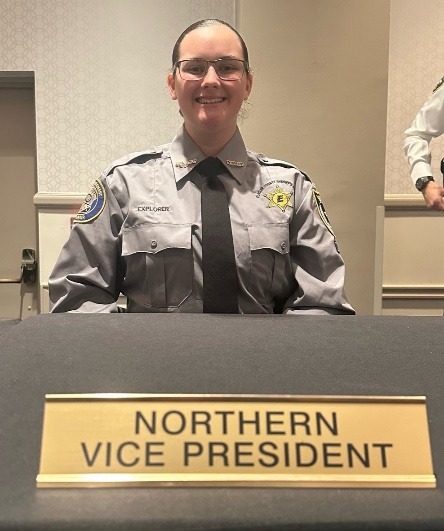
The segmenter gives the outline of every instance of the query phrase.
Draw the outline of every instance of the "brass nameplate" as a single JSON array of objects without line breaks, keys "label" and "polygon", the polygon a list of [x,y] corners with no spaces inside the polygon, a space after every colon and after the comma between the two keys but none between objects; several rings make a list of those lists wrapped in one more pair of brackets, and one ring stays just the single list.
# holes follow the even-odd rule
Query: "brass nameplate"
[{"label": "brass nameplate", "polygon": [[425,397],[375,397],[256,395],[156,395],[134,394],[90,394],[86,395],[46,395],[40,467],[37,483],[40,487],[215,486],[401,488],[434,488],[436,484],[431,455]]}]

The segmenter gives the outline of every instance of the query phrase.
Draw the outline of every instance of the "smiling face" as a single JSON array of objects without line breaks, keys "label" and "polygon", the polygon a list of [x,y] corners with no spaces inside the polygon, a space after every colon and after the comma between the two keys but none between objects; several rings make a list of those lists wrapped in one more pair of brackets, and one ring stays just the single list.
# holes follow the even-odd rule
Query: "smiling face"
[{"label": "smiling face", "polygon": [[[211,65],[205,77],[200,80],[183,80],[180,76],[177,68],[168,77],[168,84],[171,96],[174,100],[178,101],[184,120],[186,130],[199,146],[203,142],[208,144],[209,134],[213,136],[217,143],[226,143],[235,134],[237,123],[237,116],[243,102],[250,95],[252,84],[252,75],[245,72],[241,79],[229,81],[220,79]],[[237,35],[227,26],[219,24],[197,28],[186,35],[180,45],[179,60],[198,58],[208,60],[227,58],[244,59],[241,44]]]}]

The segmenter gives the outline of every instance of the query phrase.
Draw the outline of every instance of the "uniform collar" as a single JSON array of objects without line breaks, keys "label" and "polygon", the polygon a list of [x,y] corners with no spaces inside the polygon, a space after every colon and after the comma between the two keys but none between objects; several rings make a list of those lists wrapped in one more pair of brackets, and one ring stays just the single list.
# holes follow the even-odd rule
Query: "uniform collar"
[{"label": "uniform collar", "polygon": [[[205,158],[198,147],[187,132],[183,126],[172,141],[170,153],[176,182],[178,182],[185,177]],[[236,132],[228,143],[217,156],[225,166],[227,170],[238,183],[242,184],[245,174],[248,157],[244,142],[238,128]]]}]

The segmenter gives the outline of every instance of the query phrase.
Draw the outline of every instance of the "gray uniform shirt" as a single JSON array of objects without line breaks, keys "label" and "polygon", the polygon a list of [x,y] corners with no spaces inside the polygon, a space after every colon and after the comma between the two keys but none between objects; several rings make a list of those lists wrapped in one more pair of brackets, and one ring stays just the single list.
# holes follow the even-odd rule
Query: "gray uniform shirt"
[{"label": "gray uniform shirt", "polygon": [[[153,151],[134,153],[114,162],[94,184],[77,216],[68,241],[63,248],[49,280],[49,290],[53,312],[77,311],[84,312],[118,312],[116,300],[121,292],[127,297],[127,312],[202,312],[201,177],[193,168],[205,158],[183,127],[172,142]],[[344,294],[344,263],[338,251],[335,238],[316,190],[309,178],[295,167],[285,162],[265,158],[246,149],[239,130],[218,156],[228,171],[221,177],[228,195],[239,284],[238,299],[239,313],[354,313]]]}]

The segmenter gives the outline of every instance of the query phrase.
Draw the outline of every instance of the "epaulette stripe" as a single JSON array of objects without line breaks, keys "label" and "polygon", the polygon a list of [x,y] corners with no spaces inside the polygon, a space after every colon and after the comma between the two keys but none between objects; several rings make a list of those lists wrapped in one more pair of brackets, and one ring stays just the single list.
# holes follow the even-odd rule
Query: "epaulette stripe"
[{"label": "epaulette stripe", "polygon": [[278,166],[288,168],[292,168],[297,169],[297,167],[289,163],[283,161],[275,160],[271,160],[267,159],[267,160],[262,159],[258,159],[263,165],[270,166]]},{"label": "epaulette stripe", "polygon": [[276,166],[288,168],[298,169],[296,166],[286,161],[281,160],[277,159],[270,159],[266,157],[258,156],[257,155],[257,160],[258,160],[260,164],[267,166]]},{"label": "epaulette stripe", "polygon": [[312,182],[312,181],[308,175],[304,172],[301,170],[299,170],[302,175],[310,182]]},{"label": "epaulette stripe", "polygon": [[156,152],[152,153],[146,153],[138,156],[124,163],[115,166],[108,172],[106,176],[108,176],[112,174],[116,168],[123,166],[125,166],[131,164],[142,164],[160,154],[160,152]]},{"label": "epaulette stripe", "polygon": [[436,86],[433,91],[433,93],[441,87],[444,83],[444,78],[443,76]]}]

